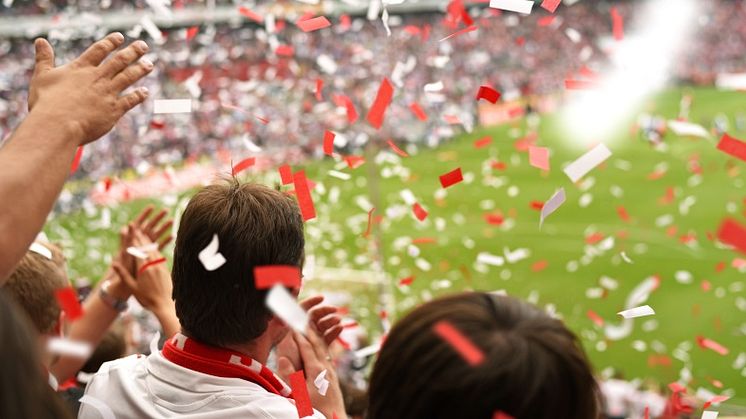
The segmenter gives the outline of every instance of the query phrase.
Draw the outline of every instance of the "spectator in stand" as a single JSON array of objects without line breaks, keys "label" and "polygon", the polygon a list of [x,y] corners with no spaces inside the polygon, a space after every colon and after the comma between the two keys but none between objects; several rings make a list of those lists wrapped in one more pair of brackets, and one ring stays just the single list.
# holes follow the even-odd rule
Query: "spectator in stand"
[{"label": "spectator in stand", "polygon": [[[302,266],[304,251],[303,224],[299,209],[294,199],[279,191],[255,184],[240,184],[234,179],[228,184],[208,186],[192,197],[181,219],[174,252],[173,271],[173,297],[182,332],[167,341],[162,351],[143,357],[133,356],[104,364],[87,386],[86,395],[106,403],[116,417],[144,417],[157,418],[174,416],[225,418],[295,418],[299,415],[292,401],[290,388],[265,366],[271,350],[287,335],[289,328],[269,311],[264,301],[268,291],[254,288],[253,267],[267,265]],[[342,329],[334,308],[321,306],[321,298],[312,298],[300,303],[311,319],[307,338],[297,334],[292,337],[299,348],[310,396],[314,407],[314,417],[346,417],[341,392],[332,366],[327,357],[327,345],[337,337]],[[225,259],[224,265],[208,271],[198,255],[213,239],[214,234],[219,237],[219,252]],[[312,383],[323,369],[328,370],[329,390],[322,397]],[[82,405],[79,418],[98,418],[99,413],[90,405]],[[279,357],[278,367],[285,375],[295,370],[289,358]],[[126,271],[119,266],[116,271],[126,277]],[[312,354],[307,350],[312,344],[318,350]]]},{"label": "spectator in stand", "polygon": [[616,371],[610,379],[601,381],[600,386],[603,397],[604,414],[607,419],[624,419],[629,417],[631,413],[631,407],[636,396],[636,390],[633,384],[625,380],[622,373]]},{"label": "spectator in stand", "polygon": [[123,91],[152,70],[153,64],[148,61],[138,61],[147,50],[147,45],[140,40],[121,50],[108,60],[103,61],[125,41],[121,33],[113,33],[89,48],[75,60],[65,66],[55,67],[54,52],[50,44],[42,39],[35,40],[36,64],[29,86],[28,105],[30,113],[0,149],[0,202],[4,203],[0,217],[0,284],[4,281],[15,265],[23,256],[43,225],[70,171],[70,165],[77,148],[96,140],[108,132],[125,113],[145,100],[148,90],[138,89],[122,96]]},{"label": "spectator in stand", "polygon": [[[551,419],[597,419],[599,415],[599,393],[592,369],[576,336],[560,321],[531,305],[512,298],[477,292],[468,292],[430,301],[417,308],[395,324],[382,346],[370,380],[368,419],[406,418],[413,419],[463,418],[468,419],[512,418]],[[454,346],[434,331],[434,326],[442,321],[447,322],[481,351],[484,359],[477,365],[471,365],[459,354]]]},{"label": "spectator in stand", "polygon": [[62,402],[57,398],[48,384],[47,374],[42,367],[42,362],[28,318],[12,300],[7,298],[2,290],[0,290],[0,357],[2,364],[0,378],[0,417],[5,418],[64,419],[70,417]]}]

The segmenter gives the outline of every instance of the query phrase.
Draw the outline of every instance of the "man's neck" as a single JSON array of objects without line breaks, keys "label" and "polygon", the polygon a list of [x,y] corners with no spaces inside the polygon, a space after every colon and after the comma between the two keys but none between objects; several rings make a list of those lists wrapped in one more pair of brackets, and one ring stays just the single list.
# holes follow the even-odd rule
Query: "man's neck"
[{"label": "man's neck", "polygon": [[262,364],[266,364],[268,359],[271,348],[271,345],[265,343],[261,337],[256,340],[246,344],[228,345],[224,348],[238,352],[251,358]]}]

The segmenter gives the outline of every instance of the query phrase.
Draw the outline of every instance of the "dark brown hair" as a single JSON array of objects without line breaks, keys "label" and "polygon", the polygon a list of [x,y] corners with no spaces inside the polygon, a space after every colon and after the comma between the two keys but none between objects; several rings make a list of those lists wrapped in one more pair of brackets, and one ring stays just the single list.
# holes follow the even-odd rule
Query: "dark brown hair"
[{"label": "dark brown hair", "polygon": [[[442,418],[491,419],[497,410],[519,419],[596,419],[598,415],[598,389],[585,354],[575,335],[560,322],[533,306],[511,298],[482,293],[463,293],[428,302],[413,311],[395,325],[385,341],[371,375],[369,419],[408,418]],[[442,320],[449,322],[484,353],[484,362],[472,367],[451,346],[433,331],[433,325]]]},{"label": "dark brown hair", "polygon": [[0,357],[2,374],[0,374],[0,418],[37,418],[41,419],[64,418],[71,417],[66,408],[54,393],[48,382],[37,347],[38,343],[31,325],[16,303],[5,295],[4,290],[0,290]]},{"label": "dark brown hair", "polygon": [[68,286],[68,281],[64,268],[64,258],[59,248],[49,243],[42,244],[52,252],[52,259],[32,251],[27,251],[10,276],[4,287],[8,296],[16,302],[26,313],[39,333],[46,334],[52,332],[59,319],[60,308],[55,298],[55,290]]},{"label": "dark brown hair", "polygon": [[84,373],[97,373],[103,363],[121,358],[126,355],[126,343],[122,329],[117,323],[106,332],[94,351],[80,370]]},{"label": "dark brown hair", "polygon": [[[192,198],[182,216],[175,245],[173,271],[173,293],[177,315],[186,334],[207,344],[223,346],[249,342],[264,333],[271,315],[264,302],[267,291],[255,289],[253,271],[255,266],[268,265],[301,265],[304,245],[303,224],[299,209],[294,199],[282,192],[254,183],[241,184],[234,179],[224,183],[205,187]],[[226,263],[214,271],[207,271],[198,258],[198,253],[211,242],[214,234],[219,236],[219,252],[226,258]]]}]

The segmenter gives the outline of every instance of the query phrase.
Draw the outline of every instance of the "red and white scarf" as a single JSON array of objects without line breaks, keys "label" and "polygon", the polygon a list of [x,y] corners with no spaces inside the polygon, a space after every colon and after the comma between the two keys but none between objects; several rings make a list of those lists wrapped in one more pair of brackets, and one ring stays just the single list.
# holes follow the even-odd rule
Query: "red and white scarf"
[{"label": "red and white scarf", "polygon": [[230,378],[240,378],[260,385],[269,392],[290,398],[291,388],[278,377],[266,366],[250,357],[231,350],[206,345],[179,333],[166,342],[162,350],[162,355],[168,360],[183,367],[209,375]]}]

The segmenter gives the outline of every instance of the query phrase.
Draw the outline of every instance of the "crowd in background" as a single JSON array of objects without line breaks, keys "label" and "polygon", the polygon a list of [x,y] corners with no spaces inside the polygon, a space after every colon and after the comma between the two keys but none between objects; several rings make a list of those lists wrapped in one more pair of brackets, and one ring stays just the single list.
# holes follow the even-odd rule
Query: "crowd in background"
[{"label": "crowd in background", "polygon": [[[139,108],[122,120],[117,130],[98,142],[84,156],[78,175],[98,179],[129,167],[143,172],[153,165],[175,164],[202,156],[233,156],[234,160],[256,150],[250,144],[262,147],[267,154],[287,162],[320,153],[324,129],[338,132],[337,146],[356,148],[370,142],[391,138],[434,145],[476,124],[477,108],[474,95],[479,86],[488,83],[503,93],[503,100],[561,93],[567,80],[587,66],[596,71],[605,66],[609,43],[598,41],[610,37],[610,2],[584,1],[565,8],[562,14],[550,21],[540,10],[528,17],[497,13],[492,9],[473,9],[476,31],[459,35],[447,41],[438,41],[466,25],[450,25],[443,14],[391,16],[392,35],[388,37],[380,20],[332,17],[334,29],[305,34],[289,22],[277,22],[273,34],[256,25],[199,27],[193,38],[187,40],[187,29],[164,29],[166,40],[150,52],[157,69],[144,81],[156,98],[194,98],[195,107],[190,115],[154,117],[150,104]],[[706,1],[699,22],[701,27],[676,67],[676,76],[681,82],[712,83],[717,73],[745,71],[746,29],[738,23],[746,16],[746,8],[741,1]],[[0,65],[0,137],[6,137],[25,113],[25,86],[32,62],[32,52],[26,40],[0,40],[4,60]],[[388,117],[395,122],[376,132],[363,121],[383,77],[392,79],[397,89]],[[61,61],[76,55],[90,39],[76,40],[54,38]],[[634,20],[634,2],[615,4],[629,27]],[[427,121],[418,120],[408,105],[418,103],[428,116]],[[348,114],[345,101],[349,100],[357,116]],[[319,101],[316,94],[318,82],[322,83]]]}]

